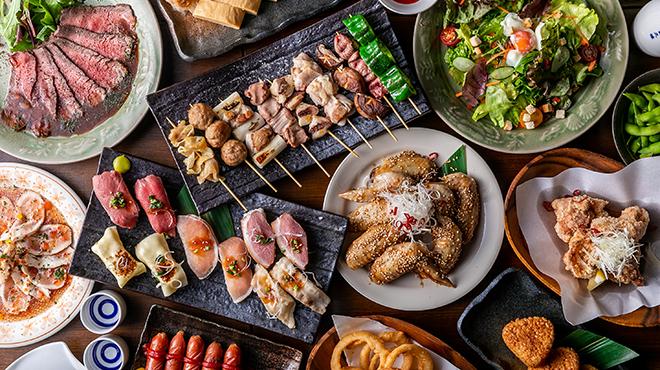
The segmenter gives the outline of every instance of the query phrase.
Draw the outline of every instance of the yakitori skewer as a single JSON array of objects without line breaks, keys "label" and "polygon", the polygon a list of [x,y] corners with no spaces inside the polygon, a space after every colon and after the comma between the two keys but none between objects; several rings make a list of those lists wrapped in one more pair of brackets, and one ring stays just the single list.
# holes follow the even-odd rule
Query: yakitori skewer
[{"label": "yakitori skewer", "polygon": [[[409,102],[411,103],[414,108],[418,113],[420,115],[422,114],[420,110],[409,96],[408,98]],[[404,124],[405,126],[405,123]]]},{"label": "yakitori skewer", "polygon": [[[407,130],[409,130],[409,128],[406,123],[402,118],[393,105],[386,96],[383,96],[384,99],[395,114],[406,129]],[[421,115],[421,112],[420,113]]]},{"label": "yakitori skewer", "polygon": [[300,187],[302,187],[302,184],[298,182],[298,180],[287,170],[277,158],[272,159],[277,163],[290,178]]},{"label": "yakitori skewer", "polygon": [[[224,181],[222,176],[218,176],[218,180],[232,196],[239,204],[245,211],[248,211],[247,207],[244,205],[236,195]],[[171,127],[176,127],[176,125],[168,118],[170,117],[166,117],[167,121],[173,126]]]},{"label": "yakitori skewer", "polygon": [[327,177],[331,177],[329,173],[327,171],[322,165],[316,158],[309,150],[304,144],[300,144],[303,148],[316,163],[326,175]]},{"label": "yakitori skewer", "polygon": [[351,119],[346,118],[347,121],[352,128],[357,132],[360,137],[370,149],[373,149],[372,145],[369,142],[354,125],[350,120]]},{"label": "yakitori skewer", "polygon": [[387,126],[384,121],[379,117],[381,116],[377,116],[377,118],[389,134],[394,140],[394,141],[398,142],[398,140],[394,134],[392,132]]}]

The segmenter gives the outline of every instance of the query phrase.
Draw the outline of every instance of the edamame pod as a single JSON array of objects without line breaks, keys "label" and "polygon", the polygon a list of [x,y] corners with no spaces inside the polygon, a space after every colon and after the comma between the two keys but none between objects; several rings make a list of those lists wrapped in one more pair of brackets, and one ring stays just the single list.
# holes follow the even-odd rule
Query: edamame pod
[{"label": "edamame pod", "polygon": [[660,154],[660,142],[649,145],[648,147],[640,149],[639,151],[640,157],[644,154]]},{"label": "edamame pod", "polygon": [[642,127],[635,125],[629,124],[625,124],[624,127],[625,131],[630,135],[637,136],[650,136],[660,134],[660,125],[657,125]]},{"label": "edamame pod", "polygon": [[651,120],[655,117],[659,115],[660,115],[660,107],[657,107],[652,110],[638,115],[637,114],[636,118],[643,122],[647,122]]},{"label": "edamame pod", "polygon": [[650,111],[657,107],[657,103],[652,99],[653,94],[646,92],[642,92],[642,93],[647,100],[648,101],[647,106],[647,111]]},{"label": "edamame pod", "polygon": [[623,95],[630,99],[637,106],[642,109],[646,109],[646,108],[648,104],[646,100],[643,96],[633,93],[624,93]]},{"label": "edamame pod", "polygon": [[660,83],[655,83],[651,84],[648,84],[640,87],[639,90],[642,91],[653,93],[660,93]]},{"label": "edamame pod", "polygon": [[651,143],[655,143],[659,141],[660,141],[660,134],[656,134],[656,135],[649,136],[649,140]]},{"label": "edamame pod", "polygon": [[636,153],[641,149],[641,139],[640,137],[636,137],[629,146],[631,152]]}]

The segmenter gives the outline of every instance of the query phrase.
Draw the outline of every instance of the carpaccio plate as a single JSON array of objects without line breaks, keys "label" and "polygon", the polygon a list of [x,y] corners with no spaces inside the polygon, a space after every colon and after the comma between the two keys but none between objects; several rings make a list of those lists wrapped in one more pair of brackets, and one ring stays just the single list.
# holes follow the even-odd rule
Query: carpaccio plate
[{"label": "carpaccio plate", "polygon": [[[226,289],[222,269],[219,264],[211,275],[202,281],[197,278],[185,262],[183,266],[188,279],[188,285],[165,299],[160,288],[156,288],[156,280],[147,272],[131,279],[123,288],[167,300],[195,307],[206,311],[270,330],[309,343],[313,341],[322,316],[297,302],[294,316],[296,323],[296,329],[290,329],[278,320],[271,320],[255,292],[239,304],[233,303]],[[346,232],[347,220],[343,217],[287,202],[261,194],[253,194],[241,200],[249,209],[264,208],[270,222],[281,213],[288,212],[298,221],[306,232],[310,249],[310,260],[306,271],[312,271],[323,290],[327,292],[333,272]],[[93,192],[70,269],[71,274],[117,286],[116,280],[97,255],[90,249],[103,235],[106,228],[114,225]],[[184,185],[177,170],[106,148],[100,158],[97,173],[113,170],[112,162],[116,156],[124,155],[131,161],[131,169],[122,176],[130,192],[134,195],[134,182],[150,174],[160,175],[174,209],[176,197]],[[146,237],[154,233],[144,211],[140,210],[137,226],[131,229],[116,227],[125,247],[134,255],[133,247]],[[185,251],[179,236],[167,240],[176,261],[185,261]],[[230,204],[229,208],[235,226],[239,227],[244,210],[236,204]]]},{"label": "carpaccio plate", "polygon": [[[147,97],[151,109],[159,124],[198,211],[202,213],[234,199],[221,183],[206,182],[199,185],[195,175],[187,175],[183,157],[167,139],[172,126],[168,118],[173,122],[188,120],[187,112],[191,104],[200,102],[214,106],[235,91],[242,94],[250,84],[263,80],[271,80],[290,73],[293,58],[301,52],[305,52],[312,57],[317,46],[321,43],[333,49],[333,39],[337,32],[350,35],[342,22],[351,15],[362,14],[373,28],[375,33],[390,49],[399,66],[410,78],[418,94],[411,98],[423,114],[428,113],[430,109],[414,71],[406,59],[392,28],[385,10],[377,0],[363,0],[271,45],[228,65],[159,91]],[[234,167],[221,166],[221,175],[225,177],[225,182],[239,198],[254,191],[266,184],[245,164]],[[314,160],[301,148],[287,147],[277,158],[291,173],[315,165]],[[319,161],[346,152],[345,148],[329,134],[317,140],[304,144]],[[368,120],[356,114],[349,119],[365,137],[370,138],[386,130],[377,120]],[[330,130],[348,146],[354,147],[363,142],[357,133],[348,125],[341,127],[334,124]],[[408,122],[420,116],[409,101],[395,103],[389,97],[402,119]],[[288,176],[276,163],[271,162],[259,171],[271,182]],[[389,128],[402,124],[396,115],[391,112],[381,118]],[[351,100],[355,94],[342,91]],[[221,163],[219,150],[214,150],[217,158]],[[198,130],[196,135],[204,135]],[[307,103],[313,103],[306,97]],[[249,103],[248,98],[243,101]]]},{"label": "carpaccio plate", "polygon": [[163,332],[171,339],[178,331],[184,331],[184,337],[187,342],[192,335],[200,335],[206,346],[214,341],[221,345],[223,350],[227,349],[230,344],[234,343],[240,347],[242,355],[242,368],[264,370],[295,370],[299,368],[302,360],[302,354],[299,350],[280,344],[276,343],[208,321],[159,305],[152,305],[141,336],[140,343],[134,357],[133,370],[145,367],[147,358],[141,347],[144,343],[149,343],[156,334]]}]

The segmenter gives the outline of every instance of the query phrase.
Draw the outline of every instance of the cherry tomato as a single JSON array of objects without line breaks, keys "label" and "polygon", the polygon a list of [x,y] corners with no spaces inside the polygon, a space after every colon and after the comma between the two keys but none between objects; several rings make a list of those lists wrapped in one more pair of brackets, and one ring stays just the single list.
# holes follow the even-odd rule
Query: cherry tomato
[{"label": "cherry tomato", "polygon": [[456,31],[455,27],[448,26],[440,32],[440,39],[442,43],[448,46],[453,46],[457,44],[460,40]]},{"label": "cherry tomato", "polygon": [[599,56],[599,52],[598,48],[594,45],[592,44],[588,44],[580,49],[580,55],[584,61],[589,62],[591,62],[597,60]]},{"label": "cherry tomato", "polygon": [[529,31],[525,30],[518,30],[513,33],[511,40],[517,50],[524,53],[532,50],[535,46],[535,42],[534,37]]}]

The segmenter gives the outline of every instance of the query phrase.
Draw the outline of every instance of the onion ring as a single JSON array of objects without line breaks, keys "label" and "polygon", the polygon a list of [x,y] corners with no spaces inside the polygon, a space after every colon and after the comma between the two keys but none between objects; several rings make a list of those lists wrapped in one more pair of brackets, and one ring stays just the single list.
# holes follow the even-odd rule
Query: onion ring
[{"label": "onion ring", "polygon": [[374,353],[379,356],[381,363],[384,363],[387,358],[387,351],[382,340],[376,336],[366,331],[356,331],[358,332],[351,333],[347,335],[337,343],[333,351],[331,359],[331,370],[341,370],[344,368],[341,363],[341,355],[344,349],[350,344],[357,341],[365,342],[369,347],[373,349]]},{"label": "onion ring", "polygon": [[418,368],[420,370],[433,370],[434,365],[431,357],[427,351],[421,347],[413,344],[405,344],[397,347],[392,350],[387,357],[381,368],[386,368],[391,367],[398,356],[406,353],[410,353],[416,357],[419,363]]},{"label": "onion ring", "polygon": [[[411,342],[404,332],[400,331],[385,331],[387,332],[382,332],[377,336],[385,343],[392,343],[397,346],[405,344],[410,344]],[[403,353],[403,362],[400,370],[411,370],[413,365],[414,357],[411,353]],[[378,370],[378,358],[374,356],[371,358],[368,370]],[[362,367],[362,363],[363,355],[367,357],[369,352],[365,351],[366,347],[362,351],[360,357]],[[387,348],[389,353],[394,348]]]}]

